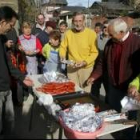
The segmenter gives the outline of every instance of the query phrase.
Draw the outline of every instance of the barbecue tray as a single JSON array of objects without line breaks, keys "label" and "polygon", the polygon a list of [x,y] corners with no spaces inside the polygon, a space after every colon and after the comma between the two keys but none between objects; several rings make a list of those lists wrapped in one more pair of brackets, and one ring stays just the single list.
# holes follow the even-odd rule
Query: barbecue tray
[{"label": "barbecue tray", "polygon": [[[30,75],[30,77],[33,81],[34,82],[33,91],[34,93],[38,98],[42,95],[47,94],[42,92],[36,90],[36,88],[40,87],[42,85],[45,83],[54,82],[52,78],[50,81],[44,79],[44,75],[42,74],[38,75]],[[69,93],[65,93],[57,95],[53,95],[53,97],[57,99],[60,98],[70,98],[74,96],[80,96],[84,95],[84,93],[83,89],[82,89],[77,85],[75,83],[75,92]],[[59,82],[63,82],[67,81],[65,82],[69,81],[66,77],[66,76],[60,73],[57,73],[57,77],[54,79],[58,80],[59,79],[58,83]],[[49,79],[51,76],[48,78]]]}]

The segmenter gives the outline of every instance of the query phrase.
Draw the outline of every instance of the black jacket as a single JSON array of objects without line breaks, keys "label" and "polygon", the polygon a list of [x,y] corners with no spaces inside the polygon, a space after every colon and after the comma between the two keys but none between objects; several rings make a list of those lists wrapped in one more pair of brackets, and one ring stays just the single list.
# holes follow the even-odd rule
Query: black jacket
[{"label": "black jacket", "polygon": [[5,41],[4,43],[3,38],[5,36],[1,35],[0,36],[0,92],[3,91],[11,90],[10,89],[10,74],[14,77],[22,82],[25,78],[25,74],[24,76],[12,63],[10,57],[9,59],[6,53],[6,49],[4,45]]},{"label": "black jacket", "polygon": [[42,45],[42,47],[45,47],[43,46],[49,42],[49,34],[47,32],[43,31],[41,32],[40,33],[37,37],[40,41]]},{"label": "black jacket", "polygon": [[43,31],[41,29],[36,27],[36,25],[34,25],[34,27],[32,29],[32,34],[36,36],[37,36]]}]

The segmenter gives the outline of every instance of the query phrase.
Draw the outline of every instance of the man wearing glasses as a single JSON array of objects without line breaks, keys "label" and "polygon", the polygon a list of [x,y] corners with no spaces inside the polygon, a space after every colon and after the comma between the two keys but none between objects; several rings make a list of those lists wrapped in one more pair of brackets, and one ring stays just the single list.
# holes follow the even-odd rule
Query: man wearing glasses
[{"label": "man wearing glasses", "polygon": [[11,83],[10,79],[10,75],[11,75],[22,83],[26,86],[32,86],[33,84],[32,80],[24,75],[13,65],[11,61],[8,57],[6,53],[5,41],[3,38],[3,36],[13,28],[15,24],[18,17],[15,11],[9,7],[7,6],[5,6],[0,8],[0,67],[1,65],[0,72],[0,135],[2,130],[3,130],[4,134],[4,136],[8,136],[10,139],[12,135],[14,130],[14,120],[15,120],[13,104],[12,99],[12,93],[10,89],[10,83]]}]

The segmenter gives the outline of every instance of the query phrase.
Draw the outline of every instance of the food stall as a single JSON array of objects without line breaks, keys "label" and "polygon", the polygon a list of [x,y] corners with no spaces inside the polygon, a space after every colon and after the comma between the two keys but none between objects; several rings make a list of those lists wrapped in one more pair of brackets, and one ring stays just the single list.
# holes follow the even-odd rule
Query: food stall
[{"label": "food stall", "polygon": [[[43,93],[43,90],[39,88],[44,86],[42,86],[43,84],[47,82],[45,78],[44,80],[44,75],[31,75],[30,77],[34,82],[33,93],[34,97],[34,101],[32,107],[30,122],[29,130],[30,129],[31,129],[33,118],[34,102],[39,101],[40,98],[40,100],[47,112],[49,104],[45,102],[51,102],[50,105],[53,101],[54,102],[60,106],[61,106],[61,109],[69,108],[69,107],[78,102],[81,103],[93,103],[96,109],[98,108],[100,112],[108,113],[109,109],[110,110],[109,106],[105,105],[103,102],[98,99],[92,97],[87,93],[86,93],[79,87],[75,84],[75,90],[71,92],[62,92],[62,94],[58,93],[57,95],[57,93],[52,96],[54,98],[44,99],[41,98],[47,96],[47,93]],[[126,119],[122,119],[117,112],[114,113],[118,115],[119,116],[116,116],[121,118],[113,119],[113,120],[106,123],[105,122],[104,129],[100,132],[102,133],[98,133],[96,137],[104,136],[105,135],[115,132],[123,130],[128,128],[133,127],[137,124],[136,123],[135,121],[130,121]],[[62,135],[63,129],[62,124],[59,129],[59,134],[58,138],[62,139]],[[57,119],[57,114],[51,112],[53,117]],[[62,79],[59,79],[61,81],[64,78],[63,75],[59,75],[58,79],[61,77]],[[56,77],[55,73],[54,75],[49,76],[51,77]],[[69,82],[67,81],[62,81],[64,82]],[[50,79],[48,80],[52,82]],[[59,108],[57,111],[59,112]],[[48,74],[47,77],[49,77]],[[49,81],[48,83],[50,83]],[[53,86],[55,86],[54,84]],[[52,101],[50,100],[54,100]],[[112,113],[111,115],[113,115]],[[63,87],[64,89],[64,86]]]}]

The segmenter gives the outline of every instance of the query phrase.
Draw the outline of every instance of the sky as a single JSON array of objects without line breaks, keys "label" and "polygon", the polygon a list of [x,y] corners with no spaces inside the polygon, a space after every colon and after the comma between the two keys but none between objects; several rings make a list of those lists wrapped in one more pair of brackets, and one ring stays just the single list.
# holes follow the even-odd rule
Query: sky
[{"label": "sky", "polygon": [[89,8],[95,1],[99,1],[98,2],[102,0],[67,0],[69,6],[81,6],[88,7],[88,2],[89,4]]}]

